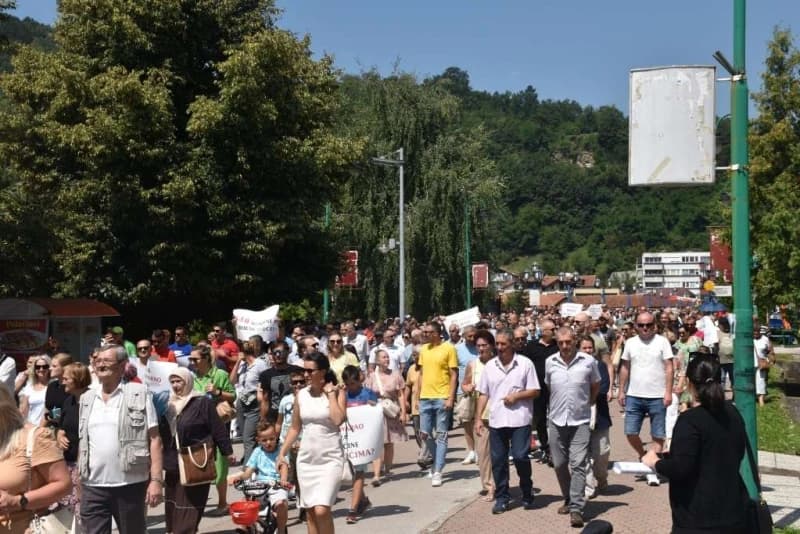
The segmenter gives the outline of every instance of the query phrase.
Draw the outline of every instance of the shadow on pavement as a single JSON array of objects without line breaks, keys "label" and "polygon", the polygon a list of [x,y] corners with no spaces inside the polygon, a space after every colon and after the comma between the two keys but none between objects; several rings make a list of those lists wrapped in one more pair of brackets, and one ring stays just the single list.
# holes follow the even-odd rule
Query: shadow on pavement
[{"label": "shadow on pavement", "polygon": [[[393,515],[410,513],[411,509],[407,506],[390,504],[384,505],[373,506],[364,513],[364,517],[380,517]],[[334,518],[345,517],[349,512],[345,509],[334,510],[332,514]]]},{"label": "shadow on pavement", "polygon": [[607,512],[611,509],[621,506],[628,506],[629,503],[613,501],[589,501],[586,506],[584,514],[585,519],[589,520],[594,518]]},{"label": "shadow on pavement", "polygon": [[617,496],[632,492],[633,488],[630,486],[619,484],[610,484],[606,489],[602,490],[601,494],[608,496]]}]

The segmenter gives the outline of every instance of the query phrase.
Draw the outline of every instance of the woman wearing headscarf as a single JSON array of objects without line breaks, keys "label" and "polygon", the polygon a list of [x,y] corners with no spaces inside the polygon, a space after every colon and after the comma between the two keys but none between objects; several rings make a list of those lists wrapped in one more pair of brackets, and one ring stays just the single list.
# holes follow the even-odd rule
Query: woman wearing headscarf
[{"label": "woman wearing headscarf", "polygon": [[163,459],[165,472],[165,509],[166,531],[175,534],[193,534],[197,532],[210,489],[210,483],[191,487],[181,485],[178,464],[178,443],[183,447],[209,442],[209,451],[217,448],[228,457],[233,457],[233,451],[229,436],[225,426],[218,416],[214,402],[202,393],[195,391],[191,372],[184,368],[178,368],[169,376],[171,391],[168,406],[160,428],[164,449]]}]

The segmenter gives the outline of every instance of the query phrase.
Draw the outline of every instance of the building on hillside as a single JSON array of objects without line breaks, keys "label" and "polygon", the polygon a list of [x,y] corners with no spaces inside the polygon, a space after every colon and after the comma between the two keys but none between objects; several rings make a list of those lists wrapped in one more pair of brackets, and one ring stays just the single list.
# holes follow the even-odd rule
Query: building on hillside
[{"label": "building on hillside", "polygon": [[640,269],[637,278],[642,281],[644,291],[659,289],[688,289],[694,292],[699,292],[704,280],[709,277],[711,260],[710,251],[682,251],[680,252],[646,252],[642,254]]}]

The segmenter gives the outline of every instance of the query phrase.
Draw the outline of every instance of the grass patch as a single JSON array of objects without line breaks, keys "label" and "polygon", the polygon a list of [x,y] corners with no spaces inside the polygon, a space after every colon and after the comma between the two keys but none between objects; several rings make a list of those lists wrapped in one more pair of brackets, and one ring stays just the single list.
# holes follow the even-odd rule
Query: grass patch
[{"label": "grass patch", "polygon": [[[800,424],[792,419],[782,400],[784,395],[781,389],[773,384],[778,384],[780,371],[773,366],[770,370],[770,379],[768,383],[767,401],[763,409],[756,406],[757,414],[758,438],[758,449],[772,452],[796,455],[800,453]],[[800,530],[793,533],[800,534]]]},{"label": "grass patch", "polygon": [[775,534],[800,534],[800,529],[789,527],[779,528],[781,527],[775,527],[773,531],[774,533]]}]

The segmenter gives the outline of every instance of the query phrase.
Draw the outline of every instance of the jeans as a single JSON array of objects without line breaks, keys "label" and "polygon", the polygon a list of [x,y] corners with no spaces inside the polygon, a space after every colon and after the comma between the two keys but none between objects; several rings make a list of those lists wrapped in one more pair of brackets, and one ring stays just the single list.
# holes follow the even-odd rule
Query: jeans
[{"label": "jeans", "polygon": [[724,388],[726,376],[730,384],[731,389],[733,389],[734,383],[734,363],[721,363],[720,366],[720,382]]},{"label": "jeans", "polygon": [[514,462],[516,470],[520,480],[520,487],[523,499],[528,499],[532,497],[532,472],[530,460],[528,456],[531,432],[530,425],[520,427],[513,427],[489,428],[489,445],[492,461],[492,470],[495,488],[495,500],[499,503],[506,503],[510,500],[509,487],[509,468],[508,457],[510,452]]},{"label": "jeans", "polygon": [[647,398],[627,396],[625,407],[625,435],[639,435],[645,414],[650,416],[651,436],[656,439],[666,439],[666,409],[662,398]]},{"label": "jeans", "polygon": [[437,472],[441,473],[445,465],[448,440],[448,431],[451,427],[452,415],[452,409],[448,410],[444,409],[445,399],[420,399],[419,405],[420,419],[420,429],[427,442],[428,450],[434,461],[433,472]]},{"label": "jeans", "polygon": [[585,491],[591,432],[588,423],[575,426],[557,426],[551,422],[549,427],[550,445],[550,450],[562,495],[569,505],[570,511],[582,512],[585,505]]},{"label": "jeans", "polygon": [[244,450],[243,464],[246,464],[250,456],[256,445],[256,430],[260,415],[259,402],[253,402],[247,407],[237,398],[237,411],[236,415],[238,431],[242,439]]}]

